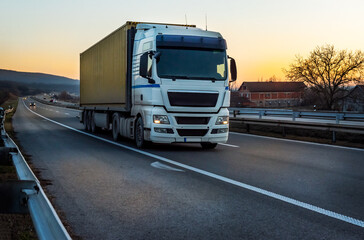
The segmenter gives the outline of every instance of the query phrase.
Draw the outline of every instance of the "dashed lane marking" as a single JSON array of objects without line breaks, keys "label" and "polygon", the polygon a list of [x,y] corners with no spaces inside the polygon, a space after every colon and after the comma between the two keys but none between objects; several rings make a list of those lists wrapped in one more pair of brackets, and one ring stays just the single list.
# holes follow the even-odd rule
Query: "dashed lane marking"
[{"label": "dashed lane marking", "polygon": [[239,148],[239,146],[230,144],[223,143],[219,143],[219,145],[221,145],[230,147]]}]

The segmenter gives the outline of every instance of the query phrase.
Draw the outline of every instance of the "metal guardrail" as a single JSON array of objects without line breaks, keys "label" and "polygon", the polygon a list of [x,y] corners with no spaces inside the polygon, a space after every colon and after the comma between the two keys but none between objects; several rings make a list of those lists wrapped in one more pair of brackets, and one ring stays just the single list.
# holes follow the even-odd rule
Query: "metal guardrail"
[{"label": "metal guardrail", "polygon": [[322,119],[329,120],[335,120],[338,125],[342,120],[351,121],[364,121],[364,113],[337,112],[333,112],[303,111],[298,111],[279,109],[265,109],[243,108],[229,108],[230,113],[235,117],[242,114],[247,115],[257,115],[261,120],[263,116],[286,117],[292,118],[292,121],[294,121],[298,118]]},{"label": "metal guardrail", "polygon": [[22,190],[27,196],[26,201],[37,235],[40,240],[59,239],[61,240],[66,239],[71,239],[70,235],[69,235],[50,202],[44,192],[38,180],[34,174],[25,160],[18,147],[12,139],[8,135],[5,131],[3,121],[5,119],[4,115],[0,122],[2,123],[0,128],[1,138],[3,139],[5,147],[11,148],[17,150],[10,152],[12,159],[13,163],[16,169],[19,180],[28,180],[36,182],[36,187],[32,189],[27,188]]},{"label": "metal guardrail", "polygon": [[235,122],[244,124],[247,132],[251,131],[250,130],[250,125],[259,125],[266,126],[281,127],[282,131],[282,135],[285,136],[286,134],[286,128],[298,128],[303,129],[314,130],[327,131],[332,133],[332,142],[335,143],[336,141],[336,133],[341,132],[357,134],[364,134],[364,126],[355,125],[351,125],[332,123],[309,122],[295,121],[286,120],[272,119],[259,119],[235,117],[234,118],[230,118],[230,122]]}]

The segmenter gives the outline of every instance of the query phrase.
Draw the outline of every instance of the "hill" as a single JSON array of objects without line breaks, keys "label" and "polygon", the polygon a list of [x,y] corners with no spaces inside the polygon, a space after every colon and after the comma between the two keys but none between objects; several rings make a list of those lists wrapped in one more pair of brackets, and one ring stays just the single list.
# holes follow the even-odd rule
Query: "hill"
[{"label": "hill", "polygon": [[17,95],[23,95],[36,93],[43,92],[51,92],[53,91],[58,92],[65,91],[79,95],[79,81],[65,77],[54,75],[42,73],[23,72],[8,70],[0,69],[0,90],[8,92],[13,92]]},{"label": "hill", "polygon": [[51,84],[72,85],[77,86],[79,85],[79,81],[74,79],[72,79],[65,77],[54,75],[42,73],[24,72],[0,69],[0,81],[8,81],[20,83],[30,83],[47,84]]}]

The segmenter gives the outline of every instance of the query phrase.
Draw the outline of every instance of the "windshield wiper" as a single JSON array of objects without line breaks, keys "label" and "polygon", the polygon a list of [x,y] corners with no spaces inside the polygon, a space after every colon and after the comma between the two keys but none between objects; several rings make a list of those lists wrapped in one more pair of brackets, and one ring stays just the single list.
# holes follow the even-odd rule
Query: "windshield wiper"
[{"label": "windshield wiper", "polygon": [[167,76],[162,76],[162,78],[170,78],[174,81],[177,79],[190,79],[190,77],[186,76],[177,76],[165,75]]},{"label": "windshield wiper", "polygon": [[196,77],[196,79],[207,80],[219,80],[219,79],[212,77]]},{"label": "windshield wiper", "polygon": [[160,76],[163,78],[171,78],[174,82],[177,79],[188,79],[203,80],[210,80],[214,82],[214,81],[218,80],[222,80],[224,79],[219,79],[212,77],[197,77],[181,76],[177,76],[167,75],[165,76]]}]

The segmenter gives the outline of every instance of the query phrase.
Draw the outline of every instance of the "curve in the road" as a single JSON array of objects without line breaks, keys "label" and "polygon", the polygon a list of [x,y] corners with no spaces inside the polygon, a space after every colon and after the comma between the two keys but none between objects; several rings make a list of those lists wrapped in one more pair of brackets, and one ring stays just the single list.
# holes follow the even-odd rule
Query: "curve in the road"
[{"label": "curve in the road", "polygon": [[66,128],[74,131],[94,138],[103,141],[144,155],[170,164],[175,166],[189,170],[193,172],[219,180],[223,182],[231,184],[245,189],[250,190],[281,201],[321,214],[361,227],[364,227],[364,221],[347,216],[328,210],[291,198],[269,191],[250,185],[222,176],[200,169],[184,164],[177,162],[161,156],[128,146],[94,135],[74,128],[58,122],[48,118],[35,112],[30,109],[26,105],[22,99],[23,104],[27,109],[34,114],[46,120]]}]

